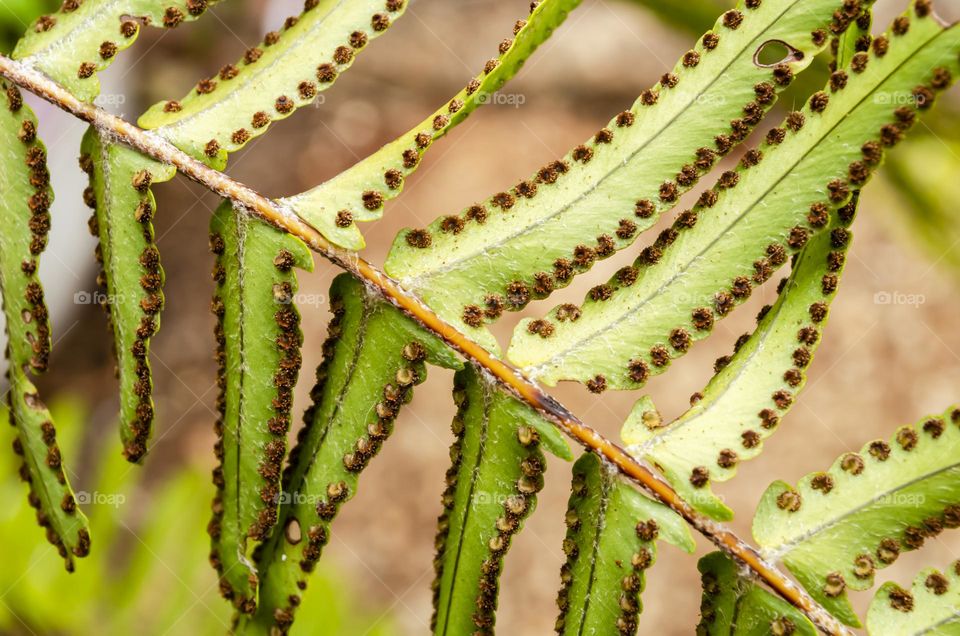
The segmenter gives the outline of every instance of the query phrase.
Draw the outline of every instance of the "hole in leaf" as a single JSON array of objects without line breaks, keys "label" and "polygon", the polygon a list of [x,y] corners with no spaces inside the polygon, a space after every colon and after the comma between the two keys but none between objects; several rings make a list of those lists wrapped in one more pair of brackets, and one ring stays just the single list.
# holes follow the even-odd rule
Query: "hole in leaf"
[{"label": "hole in leaf", "polygon": [[758,48],[754,56],[754,64],[760,67],[769,68],[784,63],[799,61],[804,58],[804,53],[796,48],[781,40],[770,40],[762,44]]},{"label": "hole in leaf", "polygon": [[287,523],[285,530],[285,535],[288,542],[292,545],[298,544],[302,539],[302,531],[299,523],[296,518],[291,518]]}]

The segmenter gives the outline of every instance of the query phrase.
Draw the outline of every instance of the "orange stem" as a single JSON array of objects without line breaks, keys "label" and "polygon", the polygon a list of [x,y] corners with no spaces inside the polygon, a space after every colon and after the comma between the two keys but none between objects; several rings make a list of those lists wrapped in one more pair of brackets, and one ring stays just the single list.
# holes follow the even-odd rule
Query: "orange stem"
[{"label": "orange stem", "polygon": [[396,281],[355,253],[335,246],[291,210],[286,209],[239,182],[184,153],[155,133],[143,130],[90,104],[80,101],[62,87],[29,66],[0,55],[0,75],[101,130],[106,131],[117,141],[159,161],[175,166],[181,173],[234,203],[238,207],[303,240],[310,248],[363,281],[383,298],[409,315],[468,359],[491,374],[506,388],[583,446],[617,467],[619,471],[684,518],[688,523],[722,550],[747,566],[779,595],[802,611],[825,634],[848,635],[852,633],[781,571],[762,557],[757,550],[724,526],[699,513],[666,482],[622,448],[584,423],[515,366],[495,356],[444,320]]}]

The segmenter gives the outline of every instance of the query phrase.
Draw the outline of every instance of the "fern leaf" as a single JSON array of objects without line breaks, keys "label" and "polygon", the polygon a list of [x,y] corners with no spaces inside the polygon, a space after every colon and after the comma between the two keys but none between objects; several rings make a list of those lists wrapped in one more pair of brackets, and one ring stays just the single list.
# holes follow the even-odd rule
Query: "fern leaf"
[{"label": "fern leaf", "polygon": [[[643,7],[655,15],[660,22],[670,25],[680,32],[693,36],[699,35],[714,22],[716,15],[736,4],[731,0],[692,0],[683,4],[682,10],[678,10],[674,0],[628,0],[634,4]],[[808,71],[797,77],[791,85],[791,95],[807,95],[820,88],[827,73],[828,62],[823,57],[819,57],[812,62]],[[843,5],[836,24],[840,27],[855,20],[857,11],[869,11],[869,5],[873,4],[874,0],[858,0],[854,2],[848,2]],[[771,47],[770,51],[764,53],[763,59],[767,60],[775,58],[774,51],[783,52],[776,47]]]},{"label": "fern leaf", "polygon": [[531,16],[515,23],[514,38],[501,41],[498,57],[487,61],[483,71],[471,80],[466,87],[418,125],[334,178],[304,193],[281,200],[334,243],[349,249],[361,249],[366,244],[355,222],[376,220],[382,216],[384,203],[400,194],[405,179],[417,169],[423,156],[432,144],[462,122],[475,110],[491,99],[496,92],[519,71],[525,61],[553,32],[565,19],[568,13],[579,5],[582,0],[546,0],[532,4]]},{"label": "fern leaf", "polygon": [[6,151],[0,159],[0,174],[3,195],[0,199],[3,227],[10,229],[0,234],[0,272],[9,344],[8,356],[12,366],[28,365],[34,373],[46,371],[51,345],[51,339],[47,308],[38,274],[39,258],[46,246],[51,221],[49,211],[53,196],[46,160],[46,149],[37,136],[37,121],[32,111],[23,102],[21,94],[17,88],[2,81],[0,88],[4,93],[3,104],[0,108],[0,134]]},{"label": "fern leaf", "polygon": [[703,597],[701,608],[701,621],[697,629],[698,636],[814,636],[818,633],[815,627],[803,614],[783,600],[775,596],[744,575],[731,557],[715,551],[699,560],[698,568],[702,575]]},{"label": "fern leaf", "polygon": [[283,493],[277,528],[256,555],[260,582],[259,608],[253,617],[240,617],[239,634],[272,634],[274,629],[288,630],[300,598],[330,536],[332,522],[339,509],[356,493],[360,475],[393,431],[393,423],[401,407],[412,397],[413,386],[426,379],[426,362],[452,369],[462,365],[448,348],[400,313],[368,292],[358,281],[346,274],[334,280],[330,295],[333,317],[324,349],[324,361],[317,371],[317,383],[312,392],[313,406],[304,414],[304,425],[283,476]]},{"label": "fern leaf", "polygon": [[542,489],[545,458],[540,448],[541,442],[557,435],[556,430],[528,407],[503,391],[492,381],[470,364],[456,375],[454,394],[459,410],[452,427],[457,438],[451,447],[452,466],[447,472],[447,487],[442,497],[443,511],[439,518],[434,565],[436,574],[433,585],[434,611],[431,623],[434,635],[493,633],[503,561],[512,539],[536,505],[536,493]]},{"label": "fern leaf", "polygon": [[172,28],[201,16],[217,0],[64,0],[59,11],[49,15],[43,15],[31,24],[22,40],[16,46],[12,56],[38,69],[63,86],[81,101],[91,101],[100,94],[99,72],[105,70],[114,60],[117,54],[134,43],[143,24]]},{"label": "fern leaf", "polygon": [[90,176],[90,187],[84,194],[85,202],[95,210],[90,222],[91,232],[100,239],[96,253],[101,268],[101,303],[106,311],[113,331],[121,400],[121,438],[127,460],[138,463],[146,453],[154,413],[149,352],[150,339],[158,331],[163,303],[163,275],[151,221],[157,205],[150,189],[151,184],[171,180],[177,171],[111,141],[90,127],[85,135],[81,148],[81,166]]},{"label": "fern leaf", "polygon": [[778,481],[767,489],[755,515],[753,534],[767,556],[780,559],[810,593],[839,619],[852,625],[860,625],[847,598],[847,590],[865,590],[872,586],[876,569],[890,565],[902,551],[915,549],[947,527],[960,527],[960,409],[952,409],[941,416],[927,418],[917,425],[900,427],[891,443],[879,439],[865,446],[860,453],[849,453],[839,458],[828,471],[807,475],[796,488]]},{"label": "fern leaf", "polygon": [[892,582],[887,582],[881,586],[870,605],[867,615],[867,632],[873,636],[954,636],[960,632],[960,562],[955,562],[943,572],[932,568],[922,571],[915,579],[909,591]]},{"label": "fern leaf", "polygon": [[[743,141],[776,99],[777,95],[827,42],[826,30],[838,0],[775,0],[762,3],[740,2],[740,9],[726,13],[658,85],[642,93],[632,108],[618,115],[591,140],[568,153],[562,160],[550,163],[532,177],[456,215],[439,219],[426,229],[406,230],[397,235],[385,268],[447,319],[489,348],[496,345],[482,325],[568,284],[574,275],[590,268],[594,262],[630,245],[710,169],[721,156]],[[757,66],[753,56],[770,40],[788,41],[796,49],[791,60],[773,68]]]},{"label": "fern leaf", "polygon": [[[547,319],[524,321],[517,327],[510,350],[511,359],[547,385],[562,380],[586,381],[592,390],[635,388],[689,349],[691,343],[708,336],[715,322],[728,314],[759,285],[826,224],[828,210],[847,204],[852,190],[864,185],[882,159],[885,148],[897,144],[921,111],[931,107],[937,93],[950,86],[958,72],[957,51],[960,46],[960,28],[943,28],[935,16],[910,8],[871,52],[856,58],[847,70],[835,72],[825,90],[815,93],[800,113],[794,113],[758,148],[745,155],[738,170],[725,172],[694,209],[679,216],[673,226],[642,252],[633,267],[620,271],[610,282],[592,289],[583,307],[560,306]],[[905,96],[911,96],[911,106],[895,106]]]},{"label": "fern leaf", "polygon": [[646,458],[660,469],[683,497],[697,509],[717,519],[730,520],[733,514],[710,490],[709,481],[722,482],[734,477],[738,463],[756,457],[762,450],[763,441],[773,434],[805,383],[805,372],[818,346],[845,262],[851,234],[846,228],[856,208],[848,204],[837,214],[831,230],[814,236],[800,254],[774,305],[763,310],[755,333],[738,340],[734,354],[717,360],[718,372],[702,392],[702,396],[688,411],[666,426],[643,400],[637,404],[624,427],[623,439],[632,455]]},{"label": "fern leaf", "polygon": [[872,41],[871,29],[873,22],[871,6],[874,0],[861,4],[858,15],[850,16],[853,21],[847,29],[836,37],[831,45],[835,57],[831,65],[831,71],[845,68],[850,65],[857,53],[865,53],[869,52]]},{"label": "fern leaf", "polygon": [[252,612],[256,602],[256,575],[250,558],[247,538],[264,541],[277,520],[281,465],[286,452],[286,434],[289,429],[292,393],[300,368],[302,335],[299,329],[300,316],[293,302],[298,285],[293,267],[311,271],[314,259],[304,243],[225,203],[216,212],[211,223],[211,249],[217,257],[213,275],[218,287],[211,308],[219,320],[216,330],[220,394],[217,401],[220,414],[216,452],[220,465],[214,472],[214,482],[218,489],[210,531],[213,542],[212,560],[221,577],[221,591],[243,612]]},{"label": "fern leaf", "polygon": [[556,633],[567,636],[578,636],[582,634],[636,634],[641,607],[640,595],[645,585],[645,571],[655,562],[657,541],[663,539],[691,553],[696,547],[688,527],[681,518],[664,506],[649,499],[622,481],[618,472],[603,464],[596,455],[586,454],[574,465],[571,495],[566,516],[567,532],[563,547],[567,560],[561,570],[562,587],[556,600],[561,612],[556,624]]},{"label": "fern leaf", "polygon": [[19,476],[30,485],[29,503],[37,510],[38,523],[46,529],[47,537],[64,559],[68,570],[73,570],[73,556],[86,556],[90,547],[90,536],[86,518],[80,510],[66,475],[53,421],[28,376],[46,369],[50,348],[50,331],[47,308],[37,272],[39,257],[46,245],[50,221],[49,209],[52,199],[44,145],[38,140],[36,118],[15,87],[0,83],[6,99],[5,107],[0,107],[0,145],[4,150],[0,158],[0,224],[5,229],[0,235],[0,283],[6,327],[9,389],[7,395],[10,423],[17,429],[13,449],[23,460]]},{"label": "fern leaf", "polygon": [[55,428],[50,414],[24,370],[12,363],[7,374],[10,386],[7,398],[11,424],[17,428],[17,437],[13,443],[14,451],[23,458],[19,476],[30,485],[29,504],[36,509],[38,524],[45,529],[48,541],[56,547],[69,572],[74,570],[73,557],[86,557],[90,550],[91,540],[86,516],[78,509],[77,501],[64,469],[62,455],[56,440]]},{"label": "fern leaf", "polygon": [[313,103],[319,92],[328,89],[342,72],[346,71],[371,40],[380,36],[405,10],[406,0],[359,0],[348,2],[336,0],[308,0],[302,16],[287,19],[281,32],[269,32],[259,46],[249,49],[237,63],[224,66],[216,77],[204,79],[183,99],[157,103],[140,117],[139,126],[154,130],[182,150],[220,170],[226,166],[228,154],[240,150],[249,140],[264,134],[272,122],[289,117],[297,108]]}]

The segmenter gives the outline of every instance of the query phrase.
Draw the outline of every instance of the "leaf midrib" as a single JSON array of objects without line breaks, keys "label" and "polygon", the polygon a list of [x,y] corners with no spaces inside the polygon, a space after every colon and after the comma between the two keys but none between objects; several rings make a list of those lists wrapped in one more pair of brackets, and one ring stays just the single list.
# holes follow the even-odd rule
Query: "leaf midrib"
[{"label": "leaf midrib", "polygon": [[[295,484],[303,484],[313,465],[326,437],[332,428],[332,424],[339,415],[346,393],[353,384],[353,378],[366,345],[366,334],[369,318],[373,311],[368,309],[366,301],[361,303],[361,314],[357,328],[357,341],[352,351],[344,378],[344,383],[337,394],[333,409],[329,418],[330,425],[325,426],[311,453],[305,466],[301,469],[297,466],[297,473],[291,477],[286,487],[292,489]],[[273,569],[273,564],[282,563],[274,555],[283,549],[278,546],[283,545],[283,537],[274,533],[271,540],[272,544],[270,551],[272,556],[268,559],[260,558],[259,563],[268,563],[267,567],[260,569],[260,587],[266,590],[269,574]],[[295,505],[291,504],[287,506],[281,506],[281,513],[278,517],[277,527],[285,527],[287,519],[293,515]],[[289,492],[291,496],[297,493]]]},{"label": "leaf midrib", "polygon": [[791,552],[794,548],[812,539],[816,536],[842,523],[847,519],[869,508],[878,502],[889,497],[894,494],[924,481],[931,479],[960,467],[960,460],[953,463],[917,476],[892,488],[877,492],[873,497],[820,525],[812,528],[786,541],[781,542],[775,547],[764,547],[768,550],[783,554]]},{"label": "leaf midrib", "polygon": [[[106,247],[101,239],[101,253],[105,248],[107,257],[105,268],[110,271],[106,278],[108,295],[120,297],[116,288],[117,272],[122,270],[114,248],[112,204],[113,204],[111,145],[109,141],[102,136],[99,130],[92,128],[94,141],[99,147],[100,164],[102,169],[103,187],[103,201],[96,201],[97,206],[93,212],[98,219],[98,226],[106,235]],[[118,319],[114,314],[123,313],[123,308],[118,305],[112,305],[107,297],[107,314],[118,343],[127,343],[127,335],[124,330],[127,321]],[[118,367],[121,379],[128,377],[129,373],[123,360],[125,346],[121,346],[117,351]],[[121,422],[121,429],[125,434],[129,429],[129,422]],[[130,399],[129,392],[121,390],[121,403],[125,398]],[[103,205],[102,220],[99,206]]]},{"label": "leaf midrib", "polygon": [[599,556],[601,536],[606,525],[606,515],[613,483],[607,479],[604,473],[605,467],[601,462],[599,478],[601,485],[601,490],[598,511],[598,519],[591,550],[590,561],[589,584],[585,594],[584,605],[577,632],[578,636],[584,636],[584,631],[592,597],[592,593],[596,585],[596,572]]},{"label": "leaf midrib", "polygon": [[[790,289],[789,283],[781,302],[778,301],[768,315],[763,326],[759,327],[754,333],[763,330],[761,335],[754,343],[753,349],[747,356],[736,359],[737,369],[736,373],[715,396],[708,395],[709,404],[694,415],[685,419],[681,416],[673,423],[664,429],[664,432],[632,447],[637,453],[646,455],[658,447],[668,443],[673,435],[684,429],[689,425],[708,415],[718,407],[718,403],[738,384],[745,374],[753,368],[752,362],[763,352],[766,344],[776,333],[773,327],[778,318],[785,310]],[[805,249],[793,272],[798,272],[807,258],[811,258],[812,252]],[[803,289],[797,288],[801,293]]]},{"label": "leaf midrib", "polygon": [[940,628],[960,621],[960,609],[956,609],[952,614],[930,625],[926,626],[920,631],[916,632],[914,636],[921,636],[932,633],[935,630]]},{"label": "leaf midrib", "polygon": [[[377,309],[368,304],[368,296],[365,295],[360,307],[361,315],[357,328],[357,340],[345,374],[343,384],[337,394],[329,419],[329,424],[325,426],[311,453],[308,461],[299,477],[299,481],[305,480],[310,473],[313,466],[327,436],[333,427],[333,423],[337,421],[340,415],[346,395],[353,385],[353,378],[358,369],[366,347],[366,336],[370,318]],[[294,477],[290,483],[291,486],[298,477]]]},{"label": "leaf midrib", "polygon": [[238,303],[239,312],[237,326],[239,333],[238,355],[240,365],[236,429],[235,433],[236,447],[235,459],[236,465],[235,501],[236,525],[239,541],[244,544],[247,528],[243,528],[241,475],[243,466],[241,456],[243,450],[242,443],[242,433],[244,421],[244,399],[245,395],[244,386],[248,368],[246,364],[245,353],[245,329],[246,305],[245,298],[246,288],[244,284],[243,273],[245,266],[246,237],[246,217],[232,208],[229,212],[232,217],[236,233],[235,239],[237,243],[236,259],[238,264],[237,273],[237,283],[239,295],[242,301]]},{"label": "leaf midrib", "polygon": [[[95,8],[72,27],[68,26],[67,33],[60,37],[51,37],[50,41],[25,57],[20,58],[25,62],[31,64],[36,60],[44,61],[40,58],[54,54],[62,50],[77,38],[77,34],[83,34],[89,31],[92,24],[97,24],[102,15],[113,13],[116,6],[124,4],[125,0],[110,0]],[[56,14],[61,17],[64,15],[61,11]]]},{"label": "leaf midrib", "polygon": [[[469,504],[472,500],[473,494],[479,480],[480,471],[485,457],[486,445],[490,427],[490,412],[492,405],[492,397],[484,378],[480,376],[477,380],[483,398],[482,425],[478,442],[477,456],[471,474],[469,489],[466,498],[467,505],[463,516],[457,543],[457,552],[454,560],[448,597],[445,608],[443,629],[442,633],[444,636],[448,633],[451,612],[450,611],[454,601],[453,591],[457,584],[457,574],[464,545],[464,538],[466,534],[472,508]],[[449,534],[444,543],[444,552],[449,544]]]},{"label": "leaf midrib", "polygon": [[[566,357],[584,346],[584,344],[617,327],[653,299],[662,297],[667,289],[676,283],[678,279],[697,263],[734,229],[749,216],[751,212],[777,188],[781,183],[792,175],[795,168],[808,158],[811,153],[818,148],[824,139],[849,120],[860,109],[870,96],[874,94],[906,65],[915,60],[915,54],[947,31],[941,30],[915,48],[913,54],[903,60],[889,73],[876,83],[875,87],[867,93],[826,131],[816,139],[816,143],[811,143],[798,160],[785,169],[773,184],[764,191],[758,194],[748,208],[742,210],[735,220],[725,227],[717,229],[713,239],[694,255],[659,286],[636,304],[628,303],[617,319],[604,324],[532,368],[532,373],[537,376],[549,366],[557,364],[558,360]],[[662,264],[658,267],[667,266]]]},{"label": "leaf midrib", "polygon": [[[278,53],[271,61],[264,65],[257,65],[253,71],[243,75],[241,81],[232,83],[222,97],[174,122],[159,127],[155,131],[167,137],[178,130],[187,126],[194,120],[211,114],[224,107],[229,106],[229,100],[248,87],[266,73],[270,73],[279,65],[288,59],[291,54],[303,47],[315,32],[323,27],[329,19],[347,0],[338,0],[335,6],[330,7],[327,13],[316,21],[286,48]],[[249,69],[252,65],[244,67]]]},{"label": "leaf midrib", "polygon": [[589,188],[573,199],[547,216],[540,217],[533,223],[513,233],[499,235],[497,240],[490,243],[484,243],[474,250],[467,253],[432,270],[414,276],[404,277],[403,282],[412,288],[424,288],[424,281],[435,278],[444,273],[461,268],[469,261],[485,254],[495,248],[501,247],[519,237],[533,232],[543,225],[568,211],[574,206],[595,191],[612,175],[618,172],[639,154],[644,151],[664,134],[671,129],[678,119],[690,111],[691,107],[721,79],[726,71],[740,60],[743,52],[747,50],[779,22],[781,18],[798,4],[801,0],[795,0],[792,4],[783,10],[765,29],[746,45],[742,47],[720,71],[716,73],[713,79],[655,133],[642,144],[636,148],[624,159],[594,181]]}]

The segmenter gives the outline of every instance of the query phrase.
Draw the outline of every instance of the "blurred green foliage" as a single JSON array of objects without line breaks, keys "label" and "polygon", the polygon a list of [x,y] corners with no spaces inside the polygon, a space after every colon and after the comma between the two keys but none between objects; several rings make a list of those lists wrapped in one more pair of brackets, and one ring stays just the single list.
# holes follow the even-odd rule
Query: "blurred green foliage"
[{"label": "blurred green foliage", "polygon": [[40,15],[54,10],[60,4],[54,0],[1,0],[0,5],[0,52],[5,54],[10,52],[29,24]]},{"label": "blurred green foliage", "polygon": [[[26,499],[26,486],[17,480],[17,459],[12,451],[0,453],[0,585],[0,635],[49,634],[110,636],[225,633],[229,628],[232,610],[220,597],[215,573],[208,563],[209,541],[206,531],[212,493],[208,468],[186,465],[146,484],[142,478],[144,468],[127,464],[118,451],[108,443],[89,459],[96,473],[74,478],[81,506],[89,516],[93,538],[92,555],[77,562],[77,572],[68,575],[55,549],[45,541]],[[358,607],[343,583],[344,577],[328,565],[314,573],[292,634],[323,636],[350,634],[385,636],[396,633],[389,616]],[[84,428],[84,407],[78,401],[60,400],[51,410],[56,420],[62,449],[66,457],[77,457]],[[5,447],[13,440],[12,429],[2,435]]]},{"label": "blurred green foliage", "polygon": [[677,29],[698,35],[704,33],[712,27],[722,12],[735,6],[735,0],[684,0],[680,2],[676,0],[628,0],[632,3],[645,7],[654,13],[664,22]]},{"label": "blurred green foliage", "polygon": [[[886,178],[887,183],[895,189],[899,205],[890,206],[903,226],[927,253],[932,262],[952,275],[960,283],[960,226],[957,222],[960,210],[956,203],[960,198],[960,181],[956,178],[960,171],[960,143],[956,142],[957,137],[948,133],[940,134],[939,127],[927,129],[927,134],[912,139],[897,153],[889,157],[882,173]],[[957,113],[943,112],[944,123],[956,122]]]}]

